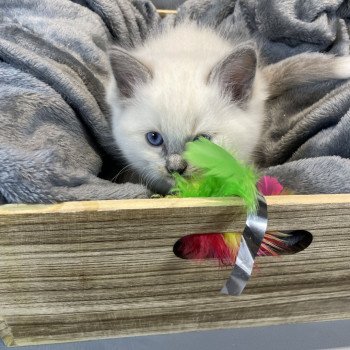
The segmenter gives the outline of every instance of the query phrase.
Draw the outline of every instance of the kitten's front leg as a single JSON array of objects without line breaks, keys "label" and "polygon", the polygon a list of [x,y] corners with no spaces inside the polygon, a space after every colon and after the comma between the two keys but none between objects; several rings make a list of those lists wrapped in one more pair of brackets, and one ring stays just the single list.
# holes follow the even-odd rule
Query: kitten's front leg
[{"label": "kitten's front leg", "polygon": [[100,200],[123,199],[143,199],[150,198],[152,194],[151,191],[141,184],[128,183],[118,184],[112,183],[106,180],[104,180],[97,178],[92,178],[88,181],[76,187],[58,187],[53,190],[53,194],[57,193],[56,200],[60,201],[91,200]]},{"label": "kitten's front leg", "polygon": [[71,166],[67,166],[67,161],[63,165],[56,153],[48,150],[40,151],[28,151],[8,149],[0,149],[0,158],[2,161],[2,168],[0,172],[0,203],[51,203],[69,201],[94,200],[148,198],[151,196],[151,192],[143,185],[130,183],[116,184],[99,178],[88,170]]}]

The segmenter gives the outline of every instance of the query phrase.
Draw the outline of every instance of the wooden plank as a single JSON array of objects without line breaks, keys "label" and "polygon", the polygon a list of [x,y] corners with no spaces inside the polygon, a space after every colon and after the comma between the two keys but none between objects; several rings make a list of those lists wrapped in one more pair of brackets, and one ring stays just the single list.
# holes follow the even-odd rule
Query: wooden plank
[{"label": "wooden plank", "polygon": [[267,198],[269,211],[269,230],[306,229],[313,234],[314,240],[306,250],[295,255],[258,258],[256,270],[243,295],[238,297],[221,295],[220,290],[230,272],[230,268],[220,268],[212,262],[197,263],[176,258],[172,250],[177,239],[186,234],[195,233],[242,231],[246,218],[240,200],[228,198],[194,199],[167,199],[63,203],[50,205],[0,205],[0,334],[6,345],[26,345],[114,337],[220,328],[267,325],[291,322],[302,322],[350,318],[350,239],[350,195],[319,195],[315,196],[280,196]]}]

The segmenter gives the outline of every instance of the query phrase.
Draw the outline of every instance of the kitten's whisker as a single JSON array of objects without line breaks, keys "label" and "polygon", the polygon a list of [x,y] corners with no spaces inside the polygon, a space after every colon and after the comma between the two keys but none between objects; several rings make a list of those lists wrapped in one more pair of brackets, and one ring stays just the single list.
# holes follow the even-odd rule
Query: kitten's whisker
[{"label": "kitten's whisker", "polygon": [[124,174],[126,170],[132,167],[132,164],[128,164],[130,165],[127,165],[120,170],[112,179],[111,181],[114,182],[116,182],[119,176],[123,174],[123,172]]},{"label": "kitten's whisker", "polygon": [[146,182],[146,186],[148,189],[151,182],[152,178],[154,175],[152,174],[146,174],[146,179],[145,177]]},{"label": "kitten's whisker", "polygon": [[147,187],[147,178],[149,175],[150,174],[146,174],[145,175],[146,171],[144,168],[140,174],[140,179],[141,183]]},{"label": "kitten's whisker", "polygon": [[144,175],[145,169],[142,173],[142,175],[141,179],[145,181],[145,186],[148,188],[156,181],[158,177],[154,174],[150,173],[148,173]]},{"label": "kitten's whisker", "polygon": [[149,185],[152,189],[153,188],[153,184],[156,180],[157,181],[158,178],[155,176],[154,177],[150,183]]},{"label": "kitten's whisker", "polygon": [[155,176],[154,173],[150,180],[148,184],[148,187],[150,188],[154,187],[152,186],[155,181],[157,180],[157,176]]}]

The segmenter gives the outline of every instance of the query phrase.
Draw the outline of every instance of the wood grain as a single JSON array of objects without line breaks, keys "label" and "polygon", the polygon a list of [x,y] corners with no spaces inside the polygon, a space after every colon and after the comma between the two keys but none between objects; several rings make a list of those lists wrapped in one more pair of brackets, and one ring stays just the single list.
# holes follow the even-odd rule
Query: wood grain
[{"label": "wood grain", "polygon": [[125,336],[219,328],[267,325],[291,322],[317,321],[350,318],[350,195],[320,195],[316,196],[280,196],[267,198],[269,213],[269,230],[306,229],[313,234],[314,240],[306,250],[295,255],[258,258],[255,272],[242,297],[221,296],[220,291],[231,269],[220,268],[213,262],[198,263],[179,259],[171,251],[176,240],[186,234],[199,233],[242,231],[247,217],[238,199],[165,199],[62,203],[51,205],[0,205],[0,336],[7,345],[24,345]]}]

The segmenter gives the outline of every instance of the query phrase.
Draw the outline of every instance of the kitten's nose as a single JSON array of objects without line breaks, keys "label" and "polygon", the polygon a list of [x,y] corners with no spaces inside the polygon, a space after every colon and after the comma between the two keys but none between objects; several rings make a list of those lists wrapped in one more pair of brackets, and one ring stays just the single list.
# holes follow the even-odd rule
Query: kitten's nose
[{"label": "kitten's nose", "polygon": [[169,156],[168,156],[166,160],[166,168],[167,170],[170,174],[175,173],[175,172],[180,174],[181,175],[186,171],[187,167],[187,162],[178,154],[173,154]]}]

